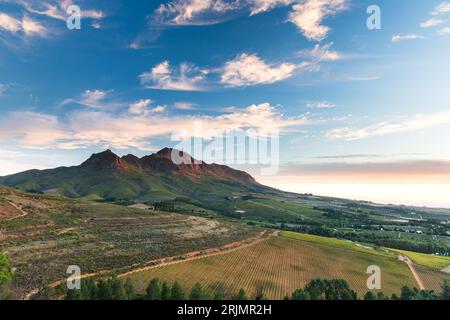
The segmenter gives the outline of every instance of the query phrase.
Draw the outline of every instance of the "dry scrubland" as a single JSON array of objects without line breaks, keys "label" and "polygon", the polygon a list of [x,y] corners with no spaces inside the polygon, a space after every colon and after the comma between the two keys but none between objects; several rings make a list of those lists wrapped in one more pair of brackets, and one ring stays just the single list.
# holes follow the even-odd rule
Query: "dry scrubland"
[{"label": "dry scrubland", "polygon": [[[107,270],[125,271],[145,265],[147,261],[220,246],[256,235],[260,230],[236,224],[183,215],[162,213],[98,203],[74,201],[62,198],[26,194],[0,187],[0,203],[4,209],[0,218],[0,250],[5,253],[16,271],[13,285],[16,296],[20,297],[34,289],[67,277],[66,270],[69,265],[79,265],[83,273],[90,273]],[[10,219],[16,215],[18,219]]]},{"label": "dry scrubland", "polygon": [[[250,296],[262,288],[269,298],[281,299],[296,289],[305,286],[312,278],[342,278],[347,280],[352,288],[361,296],[367,291],[366,282],[368,276],[365,271],[369,265],[377,265],[381,267],[382,273],[382,290],[387,294],[398,293],[402,285],[416,286],[415,280],[405,263],[399,261],[396,255],[363,248],[346,241],[292,233],[282,232],[280,237],[274,237],[238,251],[162,267],[134,274],[130,276],[138,291],[143,292],[149,281],[155,277],[171,282],[178,280],[187,291],[197,282],[201,282],[211,294],[221,287],[228,295],[235,294],[240,288],[244,288]],[[428,278],[423,282],[434,289],[439,282],[437,272],[423,266],[423,272],[427,272]]]}]

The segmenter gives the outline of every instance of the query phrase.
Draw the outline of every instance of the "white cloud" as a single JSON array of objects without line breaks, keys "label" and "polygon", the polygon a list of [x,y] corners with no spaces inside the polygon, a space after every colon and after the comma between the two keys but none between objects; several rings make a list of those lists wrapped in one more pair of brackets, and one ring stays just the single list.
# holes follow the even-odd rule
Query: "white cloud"
[{"label": "white cloud", "polygon": [[221,83],[233,87],[254,85],[265,84],[269,84],[284,80],[292,76],[297,67],[296,65],[291,63],[273,64],[268,64],[257,56],[248,54],[241,54],[234,59],[225,63],[221,76]]},{"label": "white cloud", "polygon": [[[66,21],[67,17],[67,12],[68,7],[75,4],[73,0],[51,0],[47,2],[24,0],[19,0],[18,4],[21,4],[28,12],[33,14],[47,16],[47,17],[63,21]],[[85,9],[82,7],[81,13],[81,17],[84,18],[99,20],[105,18],[106,16],[104,12],[100,10],[94,9]]]},{"label": "white cloud", "polygon": [[335,108],[336,106],[336,104],[326,101],[311,101],[307,102],[307,108],[325,109]]},{"label": "white cloud", "polygon": [[433,15],[438,15],[445,14],[450,12],[450,2],[445,1],[447,2],[443,2],[434,9],[433,12],[430,13]]},{"label": "white cloud", "polygon": [[446,27],[444,28],[443,28],[439,30],[438,29],[438,34],[442,35],[446,35],[450,34],[450,27]]},{"label": "white cloud", "polygon": [[22,33],[27,36],[38,36],[43,37],[47,36],[48,32],[47,28],[38,22],[26,16],[23,17],[21,21],[5,13],[0,12],[0,30],[2,29],[14,34]]},{"label": "white cloud", "polygon": [[102,27],[102,25],[101,24],[97,22],[93,22],[91,25],[91,27],[93,27],[95,29],[101,29]]},{"label": "white cloud", "polygon": [[421,23],[420,26],[423,28],[430,28],[441,24],[445,21],[439,19],[431,18]]},{"label": "white cloud", "polygon": [[250,5],[250,15],[254,15],[269,11],[277,7],[286,6],[287,6],[294,2],[294,0],[248,0],[248,1]]},{"label": "white cloud", "polygon": [[[276,129],[281,130],[303,125],[308,121],[304,118],[291,118],[283,116],[276,108],[267,103],[252,105],[241,109],[235,108],[225,113],[215,116],[200,115],[194,116],[167,115],[158,111],[163,111],[163,107],[156,108],[151,112],[135,115],[127,111],[119,114],[110,112],[88,109],[74,112],[63,118],[52,115],[29,112],[19,112],[7,115],[0,122],[0,140],[12,140],[18,145],[30,148],[56,148],[67,149],[82,148],[92,146],[110,146],[116,148],[127,148],[132,147],[147,150],[150,146],[150,139],[154,137],[171,137],[175,133],[184,132],[188,134],[194,132],[194,128],[197,122],[202,121],[203,127],[201,135],[207,138],[228,130],[241,129],[253,129],[257,130]],[[178,134],[178,138],[183,138]]]},{"label": "white cloud", "polygon": [[196,108],[196,104],[195,103],[185,102],[177,102],[174,104],[174,108],[180,110],[194,110]]},{"label": "white cloud", "polygon": [[310,40],[320,41],[326,38],[331,30],[330,27],[323,25],[322,21],[329,16],[334,15],[344,10],[347,5],[347,0],[306,0],[293,6],[293,10],[289,15],[289,21],[295,24],[304,35],[304,36]]},{"label": "white cloud", "polygon": [[18,20],[4,13],[0,12],[0,28],[1,28],[10,32],[15,33],[21,30],[22,30],[22,26],[21,21]]},{"label": "white cloud", "polygon": [[1,84],[0,82],[0,97],[2,97],[6,91],[7,87],[5,84]]},{"label": "white cloud", "polygon": [[108,91],[96,89],[94,90],[87,90],[80,95],[82,96],[78,99],[72,99],[72,98],[64,100],[61,104],[63,106],[72,103],[78,104],[94,109],[104,110],[109,109],[114,109],[119,107],[123,105],[122,104],[109,100],[109,96],[114,90],[106,90]]},{"label": "white cloud", "polygon": [[144,73],[139,76],[142,85],[148,88],[154,89],[165,90],[192,91],[201,91],[206,89],[200,85],[205,80],[205,76],[208,74],[208,70],[202,70],[190,64],[186,63],[181,63],[178,71],[173,70],[170,66],[169,62],[166,60],[152,68],[149,72]]},{"label": "white cloud", "polygon": [[149,99],[142,99],[134,103],[129,106],[129,113],[131,114],[138,115],[143,114],[146,110],[146,108],[153,102]]},{"label": "white cloud", "polygon": [[165,112],[167,107],[162,105],[158,105],[160,106],[157,106],[154,108],[150,110],[150,112],[155,113],[160,113]]},{"label": "white cloud", "polygon": [[392,42],[396,42],[405,41],[415,40],[424,39],[424,36],[415,34],[408,34],[404,35],[394,35],[392,38]]},{"label": "white cloud", "polygon": [[155,23],[166,25],[207,25],[214,24],[221,21],[223,18],[223,14],[240,8],[240,1],[238,0],[233,1],[221,0],[178,0],[164,4],[161,4],[155,12],[153,19]]},{"label": "white cloud", "polygon": [[335,139],[342,139],[350,141],[390,134],[413,131],[431,128],[446,125],[450,125],[450,110],[448,111],[426,114],[419,114],[409,119],[396,122],[386,122],[378,123],[362,128],[351,128],[347,127],[330,130],[326,135],[328,138]]},{"label": "white cloud", "polygon": [[299,56],[311,58],[312,60],[317,62],[324,61],[336,61],[342,59],[342,55],[340,54],[336,51],[330,50],[333,45],[333,44],[332,42],[322,46],[318,44],[312,49],[303,50],[299,52]]}]

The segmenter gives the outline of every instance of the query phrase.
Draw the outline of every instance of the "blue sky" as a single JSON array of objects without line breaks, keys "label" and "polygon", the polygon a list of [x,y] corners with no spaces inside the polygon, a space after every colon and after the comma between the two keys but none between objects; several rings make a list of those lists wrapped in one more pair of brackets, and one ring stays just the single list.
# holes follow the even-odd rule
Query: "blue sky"
[{"label": "blue sky", "polygon": [[[212,128],[277,128],[281,131],[280,154],[283,169],[278,178],[300,176],[311,164],[319,174],[323,169],[336,179],[361,175],[341,166],[363,165],[368,174],[397,176],[384,167],[389,165],[420,176],[420,180],[435,181],[440,174],[435,165],[450,162],[450,58],[450,1],[395,0],[389,1],[322,0],[208,0],[140,1],[0,0],[0,175],[28,169],[78,164],[92,153],[108,147],[120,154],[132,153],[143,155],[165,146],[176,145],[170,134],[178,129],[189,130],[194,120],[203,120]],[[66,26],[67,7],[74,4],[82,9],[81,30],[68,30]],[[382,30],[369,30],[366,25],[368,5],[377,4],[381,10]]]}]

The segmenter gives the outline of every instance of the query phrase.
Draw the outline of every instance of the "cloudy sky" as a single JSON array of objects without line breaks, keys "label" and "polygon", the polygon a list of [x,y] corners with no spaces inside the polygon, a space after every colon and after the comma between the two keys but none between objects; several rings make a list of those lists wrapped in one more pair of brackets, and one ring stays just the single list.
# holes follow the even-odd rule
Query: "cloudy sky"
[{"label": "cloudy sky", "polygon": [[[306,192],[325,185],[323,193],[354,198],[368,197],[383,185],[397,186],[399,194],[405,185],[436,186],[440,189],[422,204],[450,205],[450,78],[450,2],[441,0],[391,0],[387,1],[343,0],[174,0],[169,2],[152,0],[0,0],[0,175],[36,168],[78,164],[94,152],[110,147],[119,154],[133,153],[142,156],[163,147],[177,145],[174,132],[190,132],[195,122],[200,121],[210,130],[245,129],[277,129],[280,133],[280,170],[275,177],[258,177],[258,170],[252,171],[260,181],[291,190]],[[66,25],[67,9],[74,3],[82,9],[81,30],[69,30]],[[381,8],[381,30],[369,30],[367,7],[374,4]],[[360,195],[343,194],[342,184],[377,185],[377,189]],[[372,198],[378,201],[394,201],[401,196],[393,198]],[[417,203],[417,195],[402,200]]]}]

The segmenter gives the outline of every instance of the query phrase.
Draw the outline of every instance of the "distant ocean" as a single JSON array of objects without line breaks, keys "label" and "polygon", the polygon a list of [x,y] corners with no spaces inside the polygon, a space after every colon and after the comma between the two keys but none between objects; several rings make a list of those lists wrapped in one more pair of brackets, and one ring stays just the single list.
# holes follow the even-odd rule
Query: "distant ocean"
[{"label": "distant ocean", "polygon": [[[293,183],[280,183],[271,181],[268,185],[286,191],[301,193],[311,193],[316,195],[327,196],[357,200],[364,200],[382,204],[397,204],[432,207],[437,208],[450,208],[450,184],[384,184],[332,183],[328,184],[320,183],[307,183],[303,184]],[[259,182],[264,183],[264,181]]]}]

